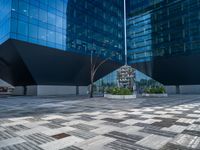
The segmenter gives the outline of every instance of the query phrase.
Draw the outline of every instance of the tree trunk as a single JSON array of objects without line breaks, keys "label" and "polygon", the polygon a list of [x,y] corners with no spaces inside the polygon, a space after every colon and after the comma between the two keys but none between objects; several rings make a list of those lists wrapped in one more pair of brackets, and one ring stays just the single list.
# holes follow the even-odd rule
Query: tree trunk
[{"label": "tree trunk", "polygon": [[91,82],[90,89],[90,98],[93,98],[93,82]]}]

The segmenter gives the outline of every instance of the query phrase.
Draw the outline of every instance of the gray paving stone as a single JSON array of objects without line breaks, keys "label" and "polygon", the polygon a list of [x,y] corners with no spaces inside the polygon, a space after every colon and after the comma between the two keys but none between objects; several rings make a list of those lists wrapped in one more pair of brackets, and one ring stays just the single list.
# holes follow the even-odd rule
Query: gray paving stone
[{"label": "gray paving stone", "polygon": [[133,143],[132,143],[125,141],[117,140],[115,141],[110,143],[105,146],[106,147],[110,148],[112,150],[153,150],[153,149],[141,146],[142,145],[137,145]]},{"label": "gray paving stone", "polygon": [[81,124],[72,125],[71,127],[83,130],[85,130],[89,131],[97,128],[97,127],[91,125],[83,124],[79,123]]},{"label": "gray paving stone", "polygon": [[72,146],[65,148],[59,150],[84,150],[82,149],[81,149],[75,146]]},{"label": "gray paving stone", "polygon": [[7,130],[3,130],[5,131],[0,131],[0,141],[3,140],[15,137],[17,137],[17,135],[13,133],[14,132]]},{"label": "gray paving stone", "polygon": [[14,132],[24,130],[30,129],[29,128],[23,125],[19,124],[20,125],[9,126],[5,128]]},{"label": "gray paving stone", "polygon": [[34,133],[36,134],[32,134],[27,136],[23,136],[22,138],[30,142],[31,143],[35,143],[33,144],[38,145],[46,143],[53,141],[55,140],[53,138],[41,133]]},{"label": "gray paving stone", "polygon": [[176,145],[171,143],[167,143],[165,146],[160,149],[161,150],[193,150],[195,149],[185,147],[180,145]]},{"label": "gray paving stone", "polygon": [[47,124],[43,124],[41,125],[47,127],[51,129],[55,129],[60,128],[65,126],[63,125],[51,123],[45,123]]},{"label": "gray paving stone", "polygon": [[105,119],[101,119],[103,120],[114,123],[118,123],[123,121],[125,120],[119,119],[107,118],[103,118]]},{"label": "gray paving stone", "polygon": [[105,136],[109,136],[107,137],[115,138],[117,140],[124,141],[125,142],[134,143],[142,139],[144,137],[140,136],[134,135],[122,133],[122,132],[121,132],[114,131],[110,132],[106,134],[103,135]]},{"label": "gray paving stone", "polygon": [[12,146],[8,146],[0,148],[0,150],[44,150],[36,145],[31,144],[33,143],[24,142],[23,143],[11,145]]},{"label": "gray paving stone", "polygon": [[85,139],[89,139],[94,137],[98,135],[97,134],[89,131],[83,130],[75,130],[73,131],[67,132],[68,134],[79,137]]},{"label": "gray paving stone", "polygon": [[128,126],[127,124],[119,123],[107,122],[102,123],[105,125],[117,127],[122,128]]}]

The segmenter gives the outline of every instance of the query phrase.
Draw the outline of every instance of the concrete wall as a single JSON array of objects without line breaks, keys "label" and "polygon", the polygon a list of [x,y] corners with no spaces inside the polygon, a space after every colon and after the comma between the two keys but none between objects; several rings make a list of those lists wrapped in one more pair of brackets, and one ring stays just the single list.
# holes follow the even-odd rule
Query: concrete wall
[{"label": "concrete wall", "polygon": [[83,95],[88,94],[88,86],[79,86],[79,95]]},{"label": "concrete wall", "polygon": [[24,88],[22,86],[19,86],[15,87],[15,88],[13,92],[13,95],[23,95],[24,93]]},{"label": "concrete wall", "polygon": [[[37,86],[27,86],[27,90],[26,95],[32,96],[36,96],[37,94],[37,96],[58,95],[76,95],[76,86],[53,86],[43,85],[39,85]],[[15,89],[13,93],[13,95],[24,95],[24,87],[20,86],[21,87],[15,87]],[[87,94],[87,90],[88,90],[87,86],[80,86],[79,89],[79,95],[85,95]]]},{"label": "concrete wall", "polygon": [[200,85],[189,85],[185,86],[180,86],[181,95],[182,94],[200,94]]},{"label": "concrete wall", "polygon": [[176,86],[165,86],[166,92],[169,94],[176,94]]},{"label": "concrete wall", "polygon": [[[180,94],[200,94],[200,85],[181,85],[179,86],[180,92]],[[166,90],[168,94],[176,94],[176,86],[165,86]]]}]

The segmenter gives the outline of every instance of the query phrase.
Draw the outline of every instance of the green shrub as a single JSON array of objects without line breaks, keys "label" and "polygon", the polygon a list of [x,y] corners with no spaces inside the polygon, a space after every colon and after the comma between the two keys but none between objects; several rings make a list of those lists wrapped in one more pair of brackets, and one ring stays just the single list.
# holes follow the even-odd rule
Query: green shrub
[{"label": "green shrub", "polygon": [[132,91],[130,89],[126,88],[110,87],[112,88],[108,88],[106,89],[106,93],[114,95],[132,95]]},{"label": "green shrub", "polygon": [[166,92],[165,88],[161,86],[162,87],[155,87],[145,88],[144,92],[150,94],[159,94],[166,93]]}]

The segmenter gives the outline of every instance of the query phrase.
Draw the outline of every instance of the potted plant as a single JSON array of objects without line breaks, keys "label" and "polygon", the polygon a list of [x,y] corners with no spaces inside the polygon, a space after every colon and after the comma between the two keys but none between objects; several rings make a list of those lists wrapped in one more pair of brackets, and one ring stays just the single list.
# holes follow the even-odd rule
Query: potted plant
[{"label": "potted plant", "polygon": [[142,96],[151,97],[167,97],[168,95],[166,92],[165,88],[162,86],[157,86],[153,87],[149,87],[144,89],[144,94],[143,92]]},{"label": "potted plant", "polygon": [[114,99],[131,99],[136,98],[136,96],[131,89],[127,88],[111,87],[106,89],[106,94],[105,92],[104,97]]}]

